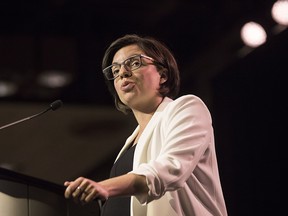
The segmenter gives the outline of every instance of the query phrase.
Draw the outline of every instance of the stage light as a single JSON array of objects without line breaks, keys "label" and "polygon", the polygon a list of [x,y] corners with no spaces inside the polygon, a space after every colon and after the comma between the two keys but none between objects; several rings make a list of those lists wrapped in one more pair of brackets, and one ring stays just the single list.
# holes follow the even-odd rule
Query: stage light
[{"label": "stage light", "polygon": [[38,78],[38,83],[42,86],[50,88],[58,88],[66,86],[70,84],[72,80],[72,76],[66,72],[54,70],[49,70],[51,71],[45,71],[40,74]]},{"label": "stage light", "polygon": [[0,97],[7,97],[12,95],[16,93],[18,89],[17,85],[15,83],[8,81],[0,81]]},{"label": "stage light", "polygon": [[263,27],[259,24],[255,22],[248,22],[242,27],[241,32],[241,37],[243,41],[247,46],[252,47],[254,48],[259,46],[266,42],[267,35]]},{"label": "stage light", "polygon": [[278,1],[274,3],[272,8],[271,13],[273,18],[277,23],[281,25],[288,26],[288,0],[278,0]]}]

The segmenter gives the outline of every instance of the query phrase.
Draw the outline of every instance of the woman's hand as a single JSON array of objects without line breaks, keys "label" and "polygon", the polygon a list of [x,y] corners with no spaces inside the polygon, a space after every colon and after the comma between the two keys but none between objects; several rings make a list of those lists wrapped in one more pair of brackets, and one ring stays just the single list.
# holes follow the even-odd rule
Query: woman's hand
[{"label": "woman's hand", "polygon": [[90,202],[95,199],[106,200],[108,199],[108,192],[103,186],[96,182],[89,179],[83,177],[79,177],[74,181],[66,181],[63,185],[67,187],[64,194],[65,198],[70,199],[68,198],[72,198],[77,202],[81,201],[80,202],[84,204]]},{"label": "woman's hand", "polygon": [[130,173],[124,175],[112,178],[99,182],[99,183],[83,177],[79,177],[74,181],[67,181],[63,184],[67,187],[64,194],[66,199],[73,198],[76,202],[80,202],[84,204],[90,202],[95,199],[98,199],[102,201],[106,200],[110,197],[121,196],[129,196],[143,194],[147,194],[149,190],[146,181],[146,177],[139,175]]}]

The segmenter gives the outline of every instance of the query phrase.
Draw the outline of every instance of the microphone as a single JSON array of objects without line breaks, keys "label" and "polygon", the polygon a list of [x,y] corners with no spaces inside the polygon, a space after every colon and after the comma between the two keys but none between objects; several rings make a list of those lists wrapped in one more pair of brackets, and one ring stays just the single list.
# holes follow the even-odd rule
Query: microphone
[{"label": "microphone", "polygon": [[32,119],[41,115],[45,113],[50,110],[53,110],[54,111],[60,108],[63,104],[64,103],[60,100],[55,100],[57,101],[52,102],[49,107],[45,110],[37,114],[35,114],[33,115],[22,119],[11,123],[0,127],[0,131],[1,130],[3,129],[14,125],[25,121],[28,120]]}]

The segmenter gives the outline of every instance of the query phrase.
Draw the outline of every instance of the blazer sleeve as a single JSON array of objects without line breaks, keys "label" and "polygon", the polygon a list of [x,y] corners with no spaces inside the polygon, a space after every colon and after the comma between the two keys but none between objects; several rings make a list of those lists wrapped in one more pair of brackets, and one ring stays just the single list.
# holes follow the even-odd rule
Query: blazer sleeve
[{"label": "blazer sleeve", "polygon": [[209,145],[214,145],[213,140],[213,133],[211,116],[207,108],[201,99],[193,95],[186,95],[188,96],[183,96],[168,104],[166,108],[164,109],[161,117],[151,137],[149,145],[159,145],[161,146],[155,157],[145,163],[141,163],[132,173],[146,176],[146,179],[149,190],[147,195],[136,196],[140,203],[146,204],[153,200],[158,199],[168,191],[172,191],[181,188],[190,176],[193,175],[193,171],[200,161]]}]

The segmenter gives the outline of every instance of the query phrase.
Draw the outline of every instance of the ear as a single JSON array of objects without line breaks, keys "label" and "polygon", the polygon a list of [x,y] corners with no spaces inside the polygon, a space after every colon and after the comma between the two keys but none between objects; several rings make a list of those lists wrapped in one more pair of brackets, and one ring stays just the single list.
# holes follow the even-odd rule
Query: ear
[{"label": "ear", "polygon": [[160,84],[162,84],[166,82],[168,78],[165,72],[166,71],[164,71],[160,73]]}]

